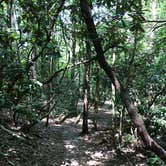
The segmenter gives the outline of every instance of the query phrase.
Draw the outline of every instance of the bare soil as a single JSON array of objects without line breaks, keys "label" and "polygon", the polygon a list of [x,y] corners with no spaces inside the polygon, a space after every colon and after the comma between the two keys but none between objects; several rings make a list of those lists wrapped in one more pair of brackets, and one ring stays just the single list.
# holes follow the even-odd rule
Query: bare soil
[{"label": "bare soil", "polygon": [[[89,120],[89,129],[90,127],[89,135],[81,136],[81,120],[76,125],[76,117],[69,118],[62,124],[56,124],[54,120],[52,120],[46,129],[44,122],[37,125],[33,128],[27,136],[25,140],[20,139],[13,136],[4,130],[0,129],[0,166],[125,166],[129,165],[134,166],[142,166],[146,165],[146,159],[147,159],[145,151],[141,144],[135,146],[133,142],[119,149],[115,148],[112,142],[111,119],[111,115],[108,109],[104,109],[99,112],[97,116],[98,126],[98,130],[93,130],[93,125],[91,120]],[[7,128],[12,125],[10,121],[1,116],[1,124]]]}]

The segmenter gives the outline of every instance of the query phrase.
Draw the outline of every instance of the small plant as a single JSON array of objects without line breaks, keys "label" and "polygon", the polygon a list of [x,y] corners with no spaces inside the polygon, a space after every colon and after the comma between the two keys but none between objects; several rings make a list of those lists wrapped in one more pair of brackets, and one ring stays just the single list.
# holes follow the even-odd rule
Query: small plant
[{"label": "small plant", "polygon": [[132,141],[132,135],[131,134],[127,134],[124,138],[124,144],[127,145],[131,143]]},{"label": "small plant", "polygon": [[147,164],[151,166],[158,166],[156,165],[160,166],[164,166],[164,164],[165,166],[164,161],[161,160],[157,155],[153,154],[148,160],[147,158]]}]

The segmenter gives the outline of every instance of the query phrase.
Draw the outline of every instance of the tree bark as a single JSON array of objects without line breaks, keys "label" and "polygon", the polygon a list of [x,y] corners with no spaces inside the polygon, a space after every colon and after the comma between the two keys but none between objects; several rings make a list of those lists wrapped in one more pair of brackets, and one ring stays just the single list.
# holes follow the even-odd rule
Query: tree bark
[{"label": "tree bark", "polygon": [[99,104],[99,67],[100,66],[96,65],[96,72],[95,70],[96,74],[96,81],[95,90],[95,94],[94,109],[94,117],[93,121],[94,129],[97,130],[97,116]]},{"label": "tree bark", "polygon": [[[112,109],[111,107],[112,118],[111,116],[112,120],[112,125],[111,123],[112,127],[112,134],[113,144],[116,148],[116,139],[115,134],[116,134],[115,119],[115,98],[116,90],[114,85],[112,83],[111,86],[111,105]],[[113,53],[112,54],[112,65],[114,65],[116,58],[115,49],[112,49]]]},{"label": "tree bark", "polygon": [[87,0],[80,0],[80,5],[82,14],[86,23],[87,27],[89,33],[95,49],[97,55],[97,59],[100,66],[105,72],[110,79],[112,83],[115,87],[117,93],[119,93],[121,99],[127,110],[132,122],[137,129],[144,143],[148,148],[149,149],[159,156],[162,160],[166,161],[166,152],[156,141],[151,138],[146,129],[143,121],[141,116],[138,114],[138,110],[136,106],[135,107],[133,103],[131,100],[129,95],[128,90],[124,89],[124,88],[116,76],[116,74],[112,68],[106,61],[105,57],[104,56],[104,52],[102,46],[101,41],[97,34],[95,25],[90,11],[91,11],[89,6]]},{"label": "tree bark", "polygon": [[[72,27],[73,31],[72,32],[72,45],[71,49],[72,55],[71,60],[72,64],[75,64],[76,60],[76,37],[75,28],[76,30],[75,25],[76,21],[73,15],[74,11],[74,9],[71,10],[71,15]],[[71,71],[71,79],[73,79],[75,75],[75,68],[72,68]]]},{"label": "tree bark", "polygon": [[[86,63],[85,66],[84,81],[83,89],[84,95],[84,100],[83,115],[82,133],[83,134],[88,134],[88,111],[89,107],[88,109],[89,104],[90,92],[89,82],[90,76],[90,63]],[[90,59],[90,45],[88,41],[86,41],[86,59]]]}]

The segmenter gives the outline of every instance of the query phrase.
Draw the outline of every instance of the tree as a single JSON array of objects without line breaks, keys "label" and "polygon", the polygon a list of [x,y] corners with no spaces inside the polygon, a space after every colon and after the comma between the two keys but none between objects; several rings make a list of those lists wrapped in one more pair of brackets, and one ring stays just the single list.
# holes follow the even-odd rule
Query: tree
[{"label": "tree", "polygon": [[[90,80],[90,63],[86,63],[85,66],[85,70],[83,84],[83,93],[84,97],[83,102],[84,100],[83,109],[83,117],[82,132],[84,134],[88,134],[88,112],[89,108],[90,94],[90,88],[89,84]],[[90,59],[90,45],[88,41],[85,42],[86,48],[86,59]]]},{"label": "tree", "polygon": [[[115,1],[101,0],[81,1],[82,14],[84,15],[84,20],[81,14],[78,6],[80,1],[74,0],[67,1],[63,0],[52,1],[48,0],[41,1],[37,0],[11,0],[7,1],[0,1],[0,110],[6,113],[10,113],[11,119],[23,129],[26,126],[31,127],[45,118],[62,119],[57,122],[62,122],[68,117],[79,115],[83,115],[83,124],[82,129],[84,133],[88,133],[88,117],[88,109],[93,107],[96,113],[105,101],[113,99],[109,108],[115,113],[116,122],[107,127],[113,127],[117,134],[120,120],[120,128],[125,127],[123,134],[120,131],[120,135],[123,145],[123,139],[131,126],[129,116],[140,134],[146,145],[151,149],[159,154],[161,158],[165,158],[165,152],[150,136],[155,137],[157,141],[162,142],[162,137],[165,131],[165,93],[166,89],[165,84],[166,79],[165,70],[165,45],[166,39],[165,2],[135,0]],[[84,99],[84,111],[77,109],[77,103],[83,104],[82,99]],[[97,120],[94,115],[94,127],[97,128]],[[140,115],[144,117],[145,127]],[[116,55],[116,61],[113,60],[113,55]],[[128,110],[128,115],[123,111]],[[151,11],[153,4],[154,4],[153,12]],[[126,120],[122,117],[126,114]],[[147,124],[148,134],[145,128]],[[87,6],[88,1],[90,8]]]},{"label": "tree", "polygon": [[93,19],[91,15],[90,8],[88,4],[87,0],[80,0],[80,5],[82,14],[85,20],[89,34],[91,35],[91,39],[95,48],[95,49],[98,59],[97,59],[100,66],[106,73],[111,80],[120,96],[122,101],[124,104],[126,108],[133,123],[138,130],[139,134],[146,145],[146,146],[154,152],[162,159],[165,161],[166,161],[166,151],[151,138],[146,129],[143,121],[141,117],[138,113],[137,106],[136,108],[131,100],[127,89],[125,89],[118,79],[116,75],[117,75],[109,65],[106,61],[104,56],[104,52],[102,47],[101,40],[99,39]]}]

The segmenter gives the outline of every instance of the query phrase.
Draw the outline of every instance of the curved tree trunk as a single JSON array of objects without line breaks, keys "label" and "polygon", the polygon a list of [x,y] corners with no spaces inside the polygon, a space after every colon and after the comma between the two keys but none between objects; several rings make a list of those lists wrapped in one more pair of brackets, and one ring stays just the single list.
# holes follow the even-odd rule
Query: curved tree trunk
[{"label": "curved tree trunk", "polygon": [[90,8],[88,4],[87,0],[80,0],[80,5],[82,14],[85,20],[87,27],[89,33],[97,54],[97,59],[100,66],[105,72],[110,79],[115,88],[126,108],[133,124],[138,130],[139,134],[141,137],[146,146],[152,151],[159,156],[162,160],[166,161],[166,152],[156,141],[151,138],[146,129],[143,121],[141,116],[138,113],[137,106],[136,108],[131,100],[127,90],[125,89],[124,88],[116,76],[116,74],[112,68],[106,61],[104,55],[104,53],[101,42],[96,31],[96,28],[93,19],[91,15]]}]

